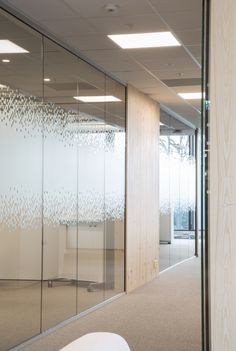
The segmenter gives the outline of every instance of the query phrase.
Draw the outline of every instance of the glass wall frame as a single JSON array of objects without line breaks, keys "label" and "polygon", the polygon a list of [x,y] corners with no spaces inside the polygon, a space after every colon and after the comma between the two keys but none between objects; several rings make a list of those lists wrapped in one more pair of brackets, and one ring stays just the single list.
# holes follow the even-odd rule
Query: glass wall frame
[{"label": "glass wall frame", "polygon": [[[0,130],[2,134],[0,160],[6,172],[0,175],[1,193],[0,259],[2,270],[0,281],[0,350],[7,350],[76,315],[124,291],[125,243],[125,202],[126,88],[121,84],[3,10],[0,10],[0,19],[1,33],[26,51],[20,54],[0,54],[0,58],[9,58],[9,65],[0,62],[0,87],[1,113]],[[89,96],[108,96],[115,96],[115,102],[84,102],[80,97]]]}]

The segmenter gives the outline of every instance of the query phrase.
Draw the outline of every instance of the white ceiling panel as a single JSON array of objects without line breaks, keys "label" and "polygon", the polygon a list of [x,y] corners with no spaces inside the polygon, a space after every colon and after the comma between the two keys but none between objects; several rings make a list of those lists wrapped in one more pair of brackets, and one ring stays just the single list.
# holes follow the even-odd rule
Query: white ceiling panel
[{"label": "white ceiling panel", "polygon": [[[95,27],[96,27],[99,32],[104,34],[105,36],[109,34],[121,34],[147,32],[165,31],[168,30],[165,24],[160,20],[159,16],[154,14],[149,15],[123,16],[100,18],[88,18],[89,23]],[[113,45],[117,46],[116,44]]]},{"label": "white ceiling panel", "polygon": [[[138,0],[118,0],[114,2],[105,0],[88,0],[84,1],[72,0],[64,0],[64,3],[68,5],[73,9],[84,17],[88,18],[89,17],[109,17],[112,15],[113,17],[118,16],[137,15],[148,14],[152,14],[153,11],[147,2],[143,0],[142,1]],[[106,11],[105,6],[110,3],[115,4],[119,7],[118,12],[111,14]]]},{"label": "white ceiling panel", "polygon": [[172,79],[197,78],[201,77],[201,71],[199,68],[193,69],[184,69],[178,70],[175,68],[170,67],[169,69],[161,70],[152,70],[151,72],[157,76],[158,76],[159,79]]},{"label": "white ceiling panel", "polygon": [[[25,15],[51,33],[61,41],[69,45],[72,49],[77,50],[90,60],[108,72],[112,72],[117,78],[129,83],[190,121],[199,125],[200,118],[199,111],[199,101],[189,102],[180,98],[177,94],[181,89],[188,91],[192,88],[189,82],[194,82],[194,78],[201,78],[201,70],[194,58],[200,62],[201,54],[201,0],[118,0],[114,2],[118,7],[118,11],[112,14],[105,11],[105,5],[114,1],[102,0],[3,0]],[[104,75],[80,60],[78,70],[77,65],[71,64],[69,69],[64,73],[63,65],[67,66],[70,60],[64,60],[64,56],[56,46],[48,44],[46,56],[46,68],[51,75],[54,83],[72,81],[76,76],[89,82],[96,82],[96,87],[104,87]],[[118,34],[142,32],[164,31],[169,30],[185,45],[181,47],[123,50],[107,38],[107,34]],[[187,87],[179,85],[177,90],[174,85],[160,82],[168,79],[176,80],[177,84],[181,84],[181,80],[189,79]],[[22,44],[26,38],[19,32],[14,35]],[[37,47],[31,42],[31,52],[37,52]],[[22,67],[24,72],[27,65],[23,62]],[[12,33],[6,27],[5,34]],[[28,65],[34,69],[34,62]],[[18,78],[24,83],[24,76]],[[14,77],[13,70],[9,72]]]},{"label": "white ceiling panel", "polygon": [[148,78],[144,80],[140,78],[139,80],[138,78],[134,80],[130,80],[129,82],[136,87],[140,89],[147,88],[155,88],[158,92],[162,92],[166,91],[167,88],[165,87],[163,83],[162,83],[158,80],[154,78]]},{"label": "white ceiling panel", "polygon": [[187,46],[187,47],[189,50],[193,55],[195,57],[199,60],[201,60],[201,56],[202,52],[201,47],[200,45],[197,45],[193,46]]},{"label": "white ceiling panel", "polygon": [[[184,58],[189,58],[189,56],[186,52],[184,48],[180,46],[176,47],[166,47],[152,48],[132,49],[128,49],[124,50],[127,54],[133,57],[141,62],[144,62],[148,60],[156,60],[158,63],[163,64],[167,64],[168,62],[175,63],[176,60]],[[190,61],[192,61],[191,59],[190,57]]]},{"label": "white ceiling panel", "polygon": [[128,57],[125,51],[122,51],[118,49],[113,49],[111,50],[84,50],[83,53],[88,56],[92,58],[100,61],[103,60],[123,59],[129,58]]},{"label": "white ceiling panel", "polygon": [[174,65],[170,68],[174,68],[180,72],[186,68],[191,69],[196,69],[197,66],[195,62],[188,56],[184,56],[184,57],[178,59],[174,59],[170,60],[167,56],[166,58],[166,62],[163,60],[158,58],[149,60],[140,60],[144,66],[148,69],[153,70],[167,70],[168,64],[170,65]]},{"label": "white ceiling panel", "polygon": [[202,37],[202,31],[200,30],[180,30],[182,31],[176,30],[175,33],[176,37],[185,45],[201,45]]},{"label": "white ceiling panel", "polygon": [[194,13],[194,16],[192,11],[180,11],[178,12],[163,12],[161,15],[162,17],[174,31],[177,30],[200,30],[201,28],[201,13],[197,12]]},{"label": "white ceiling panel", "polygon": [[76,49],[83,51],[90,50],[99,50],[114,49],[114,44],[108,37],[104,38],[104,35],[99,34],[101,35],[93,34],[95,35],[72,36],[64,37],[64,41],[68,44]]},{"label": "white ceiling panel", "polygon": [[190,11],[193,13],[201,11],[202,5],[202,1],[200,0],[149,0],[152,5],[156,8],[158,12],[176,12],[180,10],[183,11]]},{"label": "white ceiling panel", "polygon": [[54,20],[55,18],[60,19],[67,19],[74,18],[79,16],[75,9],[71,9],[67,4],[60,0],[6,0],[2,2],[10,4],[17,8],[22,12],[26,13],[33,18],[37,18],[37,20],[47,20],[51,19]]},{"label": "white ceiling panel", "polygon": [[[136,71],[140,69],[140,67],[136,62],[131,59],[127,58],[128,59],[118,59],[114,60],[104,59],[97,59],[96,62],[93,58],[94,62],[95,62],[104,69],[111,72],[124,71]],[[84,54],[87,52],[83,52]]]},{"label": "white ceiling panel", "polygon": [[30,29],[26,29],[25,26],[22,26],[18,24],[14,25],[13,25],[8,21],[0,21],[0,28],[1,38],[3,38],[14,41],[20,38],[25,38],[32,37],[32,32]]},{"label": "white ceiling panel", "polygon": [[144,80],[148,79],[152,77],[148,72],[141,70],[143,71],[138,70],[140,71],[130,71],[118,72],[114,72],[118,78],[124,81],[124,82],[135,81],[136,79],[140,80]]},{"label": "white ceiling panel", "polygon": [[73,18],[68,21],[63,19],[64,20],[55,20],[43,21],[41,22],[44,28],[45,28],[49,31],[54,34],[59,35],[62,37],[67,36],[79,35],[83,35],[85,33],[88,35],[92,35],[97,33],[97,30],[90,24],[86,21],[80,18]]}]

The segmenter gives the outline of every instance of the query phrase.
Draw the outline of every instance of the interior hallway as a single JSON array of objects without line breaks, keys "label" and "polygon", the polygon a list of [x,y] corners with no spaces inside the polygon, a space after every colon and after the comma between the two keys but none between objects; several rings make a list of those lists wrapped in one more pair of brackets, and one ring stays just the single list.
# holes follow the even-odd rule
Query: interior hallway
[{"label": "interior hallway", "polygon": [[75,339],[89,332],[102,331],[118,333],[126,339],[132,351],[200,351],[201,347],[200,300],[201,293],[200,288],[200,259],[193,258],[165,272],[158,278],[132,293],[120,298],[100,309],[64,327],[24,348],[25,351],[57,351],[64,346]]}]

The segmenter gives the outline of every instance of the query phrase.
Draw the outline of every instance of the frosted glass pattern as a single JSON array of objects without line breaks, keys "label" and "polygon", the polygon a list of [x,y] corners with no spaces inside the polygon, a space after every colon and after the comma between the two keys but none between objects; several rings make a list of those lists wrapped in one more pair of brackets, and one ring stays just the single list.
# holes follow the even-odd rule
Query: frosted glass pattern
[{"label": "frosted glass pattern", "polygon": [[[53,42],[33,30],[0,9],[1,32],[12,41],[29,51],[24,54],[14,54],[10,65],[0,64],[0,161],[1,165],[0,180],[0,351],[5,351],[124,290],[124,227],[125,193],[125,87]],[[112,95],[118,98],[118,102],[104,103],[82,103],[73,96],[88,95]]]},{"label": "frosted glass pattern", "polygon": [[161,165],[160,170],[160,211],[164,214],[168,212],[170,208],[184,211],[195,210],[195,157],[189,154],[189,136],[160,136],[160,161]]},{"label": "frosted glass pattern", "polygon": [[194,255],[195,235],[194,229],[195,209],[195,174],[196,170],[195,166],[194,141],[194,136],[190,135],[161,135],[160,140],[160,271]]},{"label": "frosted glass pattern", "polygon": [[[90,162],[93,169],[102,169],[101,174],[99,171],[95,176],[94,172],[88,172],[88,168],[84,173],[84,167],[79,167],[79,193],[78,216],[81,221],[85,222],[109,220],[120,220],[124,218],[124,191],[125,187],[124,182],[124,160],[125,155],[124,151],[125,139],[125,133],[121,131],[105,131],[107,132],[91,133],[88,132],[78,135],[79,157],[79,162],[88,164]],[[104,151],[106,154],[107,165],[106,190],[106,195],[105,206],[104,203]]]}]

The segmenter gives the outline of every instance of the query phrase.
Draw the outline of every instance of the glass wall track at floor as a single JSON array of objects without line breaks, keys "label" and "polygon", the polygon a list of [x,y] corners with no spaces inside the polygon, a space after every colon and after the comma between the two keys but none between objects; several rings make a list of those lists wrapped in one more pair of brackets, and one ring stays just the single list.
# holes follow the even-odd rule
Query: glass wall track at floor
[{"label": "glass wall track at floor", "polygon": [[46,330],[124,291],[125,145],[125,117],[126,90],[124,86],[39,33],[1,9],[0,14],[1,40],[5,40],[6,50],[0,56],[0,159],[1,167],[0,184],[0,350],[5,351]]}]

